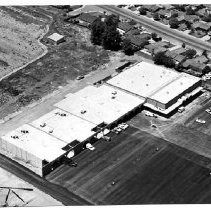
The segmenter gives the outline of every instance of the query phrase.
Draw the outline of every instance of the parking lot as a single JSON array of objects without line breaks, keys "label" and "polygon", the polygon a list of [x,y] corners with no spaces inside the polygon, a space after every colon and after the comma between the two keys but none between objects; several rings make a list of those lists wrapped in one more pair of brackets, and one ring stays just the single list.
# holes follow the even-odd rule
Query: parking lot
[{"label": "parking lot", "polygon": [[170,203],[205,203],[210,202],[211,186],[210,170],[206,168],[211,162],[210,160],[170,143],[143,131],[141,131],[133,127],[129,127],[120,134],[113,134],[111,141],[109,142],[101,140],[94,144],[95,150],[86,150],[74,158],[78,166],[76,167],[71,167],[67,165],[63,165],[47,176],[47,180],[60,185],[90,202],[94,204],[129,204]]}]

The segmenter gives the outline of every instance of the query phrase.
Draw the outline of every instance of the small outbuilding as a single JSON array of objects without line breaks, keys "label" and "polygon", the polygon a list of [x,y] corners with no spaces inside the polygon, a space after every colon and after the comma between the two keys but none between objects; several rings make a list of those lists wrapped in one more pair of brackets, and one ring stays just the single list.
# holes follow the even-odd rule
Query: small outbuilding
[{"label": "small outbuilding", "polygon": [[59,44],[65,41],[65,39],[63,35],[56,33],[51,34],[49,37],[48,35],[48,40],[54,44],[58,45]]}]

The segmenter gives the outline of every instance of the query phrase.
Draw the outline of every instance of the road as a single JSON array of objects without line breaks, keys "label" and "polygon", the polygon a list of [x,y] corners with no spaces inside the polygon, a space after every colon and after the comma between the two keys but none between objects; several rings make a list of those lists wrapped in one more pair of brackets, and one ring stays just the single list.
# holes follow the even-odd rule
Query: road
[{"label": "road", "polygon": [[125,17],[128,18],[132,19],[141,24],[145,27],[152,30],[161,35],[163,35],[176,39],[181,42],[184,43],[185,43],[192,47],[197,48],[201,50],[206,50],[209,52],[211,52],[211,44],[203,41],[190,35],[184,33],[174,29],[169,28],[165,25],[161,23],[157,22],[154,21],[146,17],[142,16],[138,16],[132,12],[128,10],[119,8],[115,6],[111,5],[99,5],[99,7],[108,11],[114,14],[120,15]]}]

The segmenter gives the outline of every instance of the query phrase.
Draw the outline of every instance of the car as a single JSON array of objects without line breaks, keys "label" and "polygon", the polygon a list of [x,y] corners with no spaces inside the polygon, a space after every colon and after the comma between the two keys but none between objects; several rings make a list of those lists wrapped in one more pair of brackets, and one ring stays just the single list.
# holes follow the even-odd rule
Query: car
[{"label": "car", "polygon": [[157,118],[158,117],[154,114],[148,111],[145,111],[145,115],[151,117],[153,117]]},{"label": "car", "polygon": [[115,129],[120,132],[123,130],[119,127],[119,126]]},{"label": "car", "polygon": [[119,130],[118,132],[115,127],[114,129],[113,127],[112,132],[116,133],[114,134],[119,134]]},{"label": "car", "polygon": [[154,124],[152,124],[151,127],[156,128],[158,127]]},{"label": "car", "polygon": [[181,113],[184,111],[185,111],[185,107],[181,106],[180,108],[179,106],[178,112]]},{"label": "car", "polygon": [[207,123],[205,122],[207,121],[203,120],[197,118],[196,121],[197,122],[203,124]]},{"label": "car", "polygon": [[111,141],[111,137],[105,136],[103,136],[103,139],[106,141]]},{"label": "car", "polygon": [[87,143],[86,146],[86,148],[92,151],[96,149],[95,148],[91,143]]},{"label": "car", "polygon": [[129,125],[125,123],[121,123],[123,124],[120,124],[121,128],[124,130],[128,128],[129,126]]},{"label": "car", "polygon": [[66,158],[64,162],[64,164],[65,164],[72,167],[77,167],[77,163],[76,163],[71,159]]},{"label": "car", "polygon": [[76,80],[80,80],[84,78],[84,76],[83,75],[79,75],[76,79]]}]

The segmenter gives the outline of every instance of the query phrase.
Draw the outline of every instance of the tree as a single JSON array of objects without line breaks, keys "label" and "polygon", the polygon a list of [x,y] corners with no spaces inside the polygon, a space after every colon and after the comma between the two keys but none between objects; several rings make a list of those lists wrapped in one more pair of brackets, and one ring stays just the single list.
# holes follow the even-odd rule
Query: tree
[{"label": "tree", "polygon": [[135,50],[135,49],[131,43],[129,39],[124,39],[122,45],[123,52],[127,55],[133,55]]},{"label": "tree", "polygon": [[173,18],[177,18],[178,17],[178,13],[173,13],[170,18],[170,19]]},{"label": "tree", "polygon": [[129,24],[132,25],[136,25],[138,23],[132,19],[133,20],[130,20]]},{"label": "tree", "polygon": [[161,41],[162,39],[163,38],[159,36],[155,33],[152,33],[151,36],[153,40],[157,42],[157,41]]},{"label": "tree", "polygon": [[120,49],[121,40],[121,36],[119,32],[117,30],[113,30],[112,27],[108,27],[103,34],[102,43],[104,48],[108,50],[115,50],[115,51]]},{"label": "tree", "polygon": [[102,43],[102,41],[103,35],[106,29],[105,26],[104,22],[102,22],[100,18],[98,18],[92,23],[91,28],[91,42],[95,45],[101,45]]},{"label": "tree", "polygon": [[186,46],[186,44],[184,43],[182,43],[182,48],[185,48]]},{"label": "tree", "polygon": [[156,21],[159,21],[160,19],[159,14],[158,13],[154,13],[153,15],[153,19]]},{"label": "tree", "polygon": [[172,58],[165,55],[165,52],[157,52],[159,53],[155,54],[153,59],[155,64],[159,65],[163,65],[169,68],[173,68],[175,67],[175,63],[173,59]]},{"label": "tree", "polygon": [[189,15],[195,15],[195,11],[190,7],[188,7],[186,11],[186,14]]},{"label": "tree", "polygon": [[146,15],[147,11],[146,9],[141,7],[139,10],[141,16],[142,15]]},{"label": "tree", "polygon": [[206,22],[211,22],[211,15],[210,14],[208,15],[201,18],[201,19]]},{"label": "tree", "polygon": [[171,28],[178,28],[179,26],[179,21],[175,18],[173,18],[169,20],[169,24]]},{"label": "tree", "polygon": [[205,50],[202,52],[202,56],[203,55],[207,58],[208,57],[207,50]]},{"label": "tree", "polygon": [[105,20],[105,23],[107,27],[111,27],[115,29],[117,28],[119,21],[120,23],[119,16],[113,15],[114,14],[107,16]]},{"label": "tree", "polygon": [[102,44],[105,49],[112,50],[119,50],[120,48],[121,40],[121,36],[118,30],[117,29],[118,24],[119,20],[119,17],[115,15],[110,15],[106,17],[105,22],[105,30],[102,36]]},{"label": "tree", "polygon": [[189,49],[185,52],[185,56],[190,59],[194,57],[196,54],[197,53],[195,49]]},{"label": "tree", "polygon": [[157,37],[157,34],[156,33],[152,33],[151,36],[154,41]]}]

